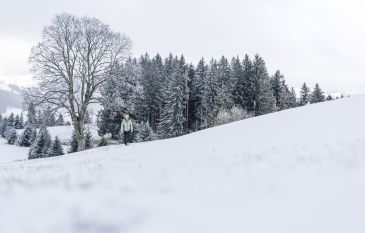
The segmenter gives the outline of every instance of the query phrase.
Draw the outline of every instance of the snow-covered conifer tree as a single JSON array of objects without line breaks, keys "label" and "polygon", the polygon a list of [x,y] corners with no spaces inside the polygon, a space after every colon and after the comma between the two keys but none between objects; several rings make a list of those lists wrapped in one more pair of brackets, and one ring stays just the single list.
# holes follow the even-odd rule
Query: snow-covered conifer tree
[{"label": "snow-covered conifer tree", "polygon": [[4,117],[1,124],[0,125],[0,136],[4,137],[5,139],[6,135],[6,130],[8,126],[8,121],[7,117]]},{"label": "snow-covered conifer tree", "polygon": [[[152,105],[150,107],[151,114],[149,119],[145,119],[150,122],[151,125],[155,130],[161,117],[162,110],[164,103],[164,93],[166,89],[167,82],[166,81],[169,76],[169,70],[166,70],[161,56],[158,53],[151,61],[151,71],[150,69],[151,74],[147,80],[148,82],[149,88],[143,87],[142,89],[146,91],[147,96],[149,96],[149,100]],[[147,91],[152,91],[152,93]]]},{"label": "snow-covered conifer tree", "polygon": [[58,137],[56,136],[53,142],[52,143],[51,147],[49,151],[48,157],[51,157],[64,155],[64,152],[60,141]]},{"label": "snow-covered conifer tree", "polygon": [[215,118],[218,113],[219,109],[218,104],[218,92],[219,88],[218,77],[218,66],[216,60],[212,59],[209,64],[209,66],[203,92],[203,98],[202,100],[204,108],[203,108],[205,112],[204,117],[204,121],[205,123],[204,128],[214,126],[215,124]]},{"label": "snow-covered conifer tree", "polygon": [[[86,109],[85,114],[85,120],[84,118],[85,124],[88,124],[92,123],[91,115],[88,109],[87,111]],[[85,145],[85,149],[88,149],[86,147]]]},{"label": "snow-covered conifer tree", "polygon": [[242,62],[242,69],[243,67],[242,76],[237,80],[236,87],[237,103],[238,104],[244,109],[246,109],[251,112],[255,111],[254,110],[254,105],[256,82],[254,74],[253,65],[251,60],[247,54],[246,54],[244,59]]},{"label": "snow-covered conifer tree", "polygon": [[52,143],[52,145],[49,151],[49,153],[48,157],[51,157],[63,155],[65,154],[62,147],[61,142],[57,136],[56,136]]},{"label": "snow-covered conifer tree", "polygon": [[323,92],[319,86],[318,82],[315,86],[315,87],[313,91],[310,96],[310,103],[317,103],[322,102],[326,100],[326,98]]},{"label": "snow-covered conifer tree", "polygon": [[177,60],[177,57],[175,61],[177,65],[174,71],[169,79],[164,99],[165,104],[161,115],[160,130],[160,134],[162,138],[166,138],[179,136],[185,134],[186,132],[185,126],[186,120],[184,113],[188,99],[189,92],[187,82],[187,73],[184,66],[185,61],[183,59]]},{"label": "snow-covered conifer tree", "polygon": [[153,131],[148,122],[146,122],[142,121],[139,125],[138,130],[136,137],[137,142],[152,141],[156,139],[157,138],[155,133]]},{"label": "snow-covered conifer tree", "polygon": [[254,110],[255,116],[270,113],[276,110],[276,101],[271,88],[270,80],[264,60],[258,55],[256,55],[253,64],[253,71],[255,80],[254,85],[254,94],[253,98]]},{"label": "snow-covered conifer tree", "polygon": [[141,67],[140,88],[140,96],[138,100],[138,109],[137,114],[140,119],[150,122],[152,128],[156,129],[158,123],[161,116],[161,112],[163,107],[163,95],[165,91],[165,81],[167,74],[170,70],[165,70],[162,60],[159,54],[151,60],[147,53],[146,55],[141,57],[139,62]]},{"label": "snow-covered conifer tree", "polygon": [[60,113],[59,112],[58,117],[56,121],[56,124],[59,126],[63,126],[65,124],[64,119],[62,113]]},{"label": "snow-covered conifer tree", "polygon": [[111,109],[104,109],[100,111],[99,112],[97,120],[98,132],[99,136],[103,136],[109,133],[111,134],[113,140],[114,139],[118,139],[122,119],[123,115],[122,112],[118,111],[114,111]]},{"label": "snow-covered conifer tree", "polygon": [[303,83],[300,94],[299,105],[299,106],[303,106],[308,104],[310,101],[310,89],[307,85],[306,83]]},{"label": "snow-covered conifer tree", "polygon": [[20,118],[18,114],[16,114],[14,122],[14,128],[17,129],[21,129],[22,125],[20,122]]},{"label": "snow-covered conifer tree", "polygon": [[89,149],[93,148],[93,140],[92,135],[89,128],[86,128],[85,133],[85,148],[86,150]]},{"label": "snow-covered conifer tree", "polygon": [[16,141],[17,139],[17,135],[16,131],[14,127],[8,127],[6,131],[6,137],[8,144],[9,144],[13,145]]},{"label": "snow-covered conifer tree", "polygon": [[31,146],[31,139],[33,132],[33,127],[30,125],[28,124],[26,125],[24,130],[20,136],[19,141],[19,146],[26,147],[27,147]]},{"label": "snow-covered conifer tree", "polygon": [[242,107],[242,103],[243,103],[242,99],[242,95],[239,84],[240,85],[241,85],[243,81],[243,67],[241,62],[238,56],[232,59],[231,62],[230,67],[231,65],[231,77],[233,85],[233,94],[234,104]]},{"label": "snow-covered conifer tree", "polygon": [[72,153],[77,152],[78,144],[77,145],[76,135],[74,131],[73,130],[71,138],[69,142],[70,142],[70,149],[69,147],[68,153]]},{"label": "snow-covered conifer tree", "polygon": [[231,70],[227,59],[223,56],[217,65],[218,73],[217,80],[218,84],[217,97],[217,105],[218,111],[221,109],[230,109],[232,108],[234,104],[233,97],[233,83],[231,77]]},{"label": "snow-covered conifer tree", "polygon": [[43,120],[38,122],[40,123],[38,124],[42,124],[39,122],[45,123],[47,127],[48,126],[55,126],[56,124],[56,120],[54,112],[49,105],[44,111],[42,115]]},{"label": "snow-covered conifer tree", "polygon": [[192,90],[191,88],[193,102],[194,104],[195,119],[196,119],[194,129],[199,130],[205,127],[206,123],[206,112],[205,107],[203,101],[205,89],[205,84],[207,77],[208,67],[203,57],[199,62],[196,68],[194,78],[192,81]]},{"label": "snow-covered conifer tree", "polygon": [[195,76],[195,67],[191,64],[190,64],[187,69],[187,83],[189,92],[188,93],[188,100],[186,112],[186,116],[187,120],[186,127],[187,132],[191,132],[196,131],[195,124],[195,123],[197,120],[196,116],[195,115],[196,110],[195,109],[195,104],[192,91],[193,89],[193,81],[196,77]]},{"label": "snow-covered conifer tree", "polygon": [[30,151],[28,159],[29,158],[30,159],[43,158],[48,157],[50,148],[52,143],[51,137],[46,127],[44,125],[39,131],[39,132],[36,139],[32,145]]},{"label": "snow-covered conifer tree", "polygon": [[31,101],[31,104],[30,102],[28,106],[27,117],[27,124],[34,126],[38,125],[37,124],[36,119],[36,112],[34,104]]},{"label": "snow-covered conifer tree", "polygon": [[29,141],[30,145],[33,145],[36,139],[38,134],[37,133],[37,128],[36,130],[35,126],[31,125],[29,125],[31,128],[32,129]]},{"label": "snow-covered conifer tree", "polygon": [[25,126],[23,114],[22,112],[20,115],[19,121],[19,125],[20,129],[24,129]]},{"label": "snow-covered conifer tree", "polygon": [[284,97],[282,92],[284,91],[285,93],[285,90],[283,86],[284,74],[283,76],[279,70],[277,70],[271,79],[271,89],[273,90],[273,94],[276,100],[276,107],[277,105],[278,109],[282,109],[282,106],[281,99]]},{"label": "snow-covered conifer tree", "polygon": [[289,100],[291,108],[294,108],[298,106],[297,99],[296,91],[295,91],[294,87],[292,87],[290,93],[291,93],[290,98],[290,102]]},{"label": "snow-covered conifer tree", "polygon": [[295,91],[294,94],[289,90],[289,88],[286,83],[284,78],[283,77],[281,84],[281,89],[279,93],[279,105],[277,105],[277,108],[281,110],[283,110],[295,107],[296,106],[296,102]]},{"label": "snow-covered conifer tree", "polygon": [[45,125],[47,125],[47,121],[44,114],[41,109],[38,109],[37,113],[36,114],[36,124],[38,128],[40,128],[44,126]]},{"label": "snow-covered conifer tree", "polygon": [[15,121],[15,117],[13,112],[9,115],[8,120],[8,126],[10,127],[14,127]]}]

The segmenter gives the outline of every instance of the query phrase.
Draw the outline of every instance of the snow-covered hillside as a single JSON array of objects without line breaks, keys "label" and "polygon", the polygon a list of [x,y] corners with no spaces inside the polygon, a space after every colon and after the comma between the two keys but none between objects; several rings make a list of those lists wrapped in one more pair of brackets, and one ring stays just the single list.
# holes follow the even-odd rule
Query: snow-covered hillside
[{"label": "snow-covered hillside", "polygon": [[[164,233],[228,233],[257,232],[268,233],[325,233],[365,233],[365,134],[365,96],[358,96],[304,107],[253,118],[173,139],[122,146],[110,146],[56,158],[4,163],[0,164],[0,232],[14,233],[23,232],[32,233],[129,232]],[[4,156],[4,151],[0,151],[0,156]]]}]

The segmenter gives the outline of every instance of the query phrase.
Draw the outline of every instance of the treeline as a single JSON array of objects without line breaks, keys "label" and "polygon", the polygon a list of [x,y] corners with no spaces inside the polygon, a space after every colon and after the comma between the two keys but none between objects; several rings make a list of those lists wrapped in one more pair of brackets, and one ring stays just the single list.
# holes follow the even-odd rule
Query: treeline
[{"label": "treeline", "polygon": [[174,137],[221,124],[260,115],[305,105],[309,103],[324,102],[326,98],[318,84],[312,93],[305,83],[298,101],[294,88],[288,86],[284,76],[278,69],[272,76],[268,73],[265,62],[258,54],[252,59],[246,54],[243,59],[236,57],[229,60],[224,56],[217,60],[212,58],[208,63],[203,57],[196,66],[186,63],[183,55],[179,57],[171,55],[164,59],[159,55],[152,57],[146,54],[138,59],[130,58],[122,64],[117,64],[100,91],[100,101],[103,108],[99,113],[97,122],[100,136],[110,133],[115,140],[118,136],[122,115],[128,113],[137,121],[149,126],[157,139]]},{"label": "treeline", "polygon": [[[98,112],[97,123],[99,135],[103,137],[97,146],[104,146],[108,144],[105,135],[110,134],[112,139],[120,139],[120,130],[121,120],[124,114],[128,114],[134,119],[135,131],[131,140],[138,142],[174,137],[207,128],[251,117],[305,105],[335,99],[330,95],[326,96],[317,83],[312,90],[304,82],[298,98],[293,87],[289,87],[283,74],[278,70],[273,75],[269,75],[264,61],[258,54],[252,59],[246,54],[242,60],[237,56],[229,60],[223,56],[218,60],[212,59],[207,63],[203,57],[196,66],[186,63],[183,56],[178,57],[171,55],[164,59],[158,54],[152,58],[147,54],[138,58],[129,58],[124,62],[116,65],[100,90],[99,99],[103,109]],[[11,114],[7,117],[0,117],[0,135],[8,140],[8,144],[16,144],[20,146],[30,147],[29,158],[39,158],[60,155],[64,154],[60,141],[57,137],[52,140],[46,127],[55,126],[71,125],[70,121],[65,121],[62,113],[52,111],[50,107],[37,108],[29,102],[26,122],[22,115]],[[88,128],[83,131],[85,142],[85,150],[93,147],[92,136]],[[70,141],[69,153],[76,152],[78,147],[75,132],[73,132]],[[91,115],[86,109],[84,120],[85,125],[93,122]],[[17,135],[16,129],[24,129],[21,134]]]},{"label": "treeline", "polygon": [[71,122],[64,119],[64,115],[62,113],[58,113],[53,110],[49,107],[41,108],[36,109],[34,104],[33,103],[29,103],[27,110],[27,117],[29,124],[30,124],[37,128],[42,128],[40,127],[45,126],[49,127],[58,126],[71,125]]},{"label": "treeline", "polygon": [[18,136],[16,130],[19,129],[24,129],[25,125],[23,114],[16,114],[16,116],[13,112],[7,117],[2,117],[2,115],[0,115],[0,136],[6,139],[9,144],[14,144],[18,141]]},{"label": "treeline", "polygon": [[[63,149],[60,141],[57,136],[53,141],[47,129],[47,126],[60,126],[65,125],[64,123],[62,114],[61,113],[56,121],[54,115],[50,114],[49,108],[43,112],[44,111],[39,110],[37,115],[33,104],[28,106],[27,121],[24,122],[23,114],[19,116],[12,113],[7,117],[2,117],[0,114],[0,136],[6,139],[9,144],[24,147],[30,147],[28,155],[28,159],[49,157],[63,155]],[[22,130],[19,136],[16,129]]]},{"label": "treeline", "polygon": [[[36,109],[33,103],[29,103],[27,110],[27,119],[25,122],[24,119],[23,114],[17,115],[12,113],[7,117],[3,117],[0,114],[0,136],[6,139],[9,144],[24,147],[30,147],[28,155],[29,159],[41,158],[57,156],[64,154],[60,139],[56,137],[52,140],[47,127],[71,125],[70,121],[65,121],[62,113],[55,113],[48,107],[44,109],[40,108]],[[87,147],[88,149],[92,148],[92,137],[90,132],[87,128],[85,131]],[[71,136],[70,144],[71,146],[68,152],[72,153],[77,151],[73,146],[76,140]],[[86,124],[92,123],[92,119],[89,112],[87,111],[85,119]],[[19,136],[17,132],[17,129],[22,130]]]}]

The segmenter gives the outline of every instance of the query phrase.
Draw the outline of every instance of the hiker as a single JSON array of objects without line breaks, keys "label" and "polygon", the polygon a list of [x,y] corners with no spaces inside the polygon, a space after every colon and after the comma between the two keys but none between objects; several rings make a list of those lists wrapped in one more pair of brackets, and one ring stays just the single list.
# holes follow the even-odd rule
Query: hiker
[{"label": "hiker", "polygon": [[133,133],[133,124],[128,114],[126,114],[123,119],[121,125],[121,129],[123,132],[124,139],[124,143],[126,146],[129,142],[130,144],[131,137],[131,133]]}]

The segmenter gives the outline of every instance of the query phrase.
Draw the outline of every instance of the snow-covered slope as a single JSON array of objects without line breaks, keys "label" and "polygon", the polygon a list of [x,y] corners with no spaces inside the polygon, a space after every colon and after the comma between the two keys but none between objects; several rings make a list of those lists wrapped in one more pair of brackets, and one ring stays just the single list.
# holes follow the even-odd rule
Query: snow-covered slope
[{"label": "snow-covered slope", "polygon": [[54,233],[93,232],[200,233],[240,233],[244,232],[297,233],[349,233],[365,232],[365,124],[365,96],[358,96],[271,114],[234,123],[173,139],[122,146],[109,146],[55,158],[7,163],[0,164],[0,232]]},{"label": "snow-covered slope", "polygon": [[22,147],[18,147],[16,146],[7,144],[6,140],[0,137],[0,164],[6,162],[22,160],[26,159],[28,156],[28,154],[29,148]]}]

